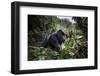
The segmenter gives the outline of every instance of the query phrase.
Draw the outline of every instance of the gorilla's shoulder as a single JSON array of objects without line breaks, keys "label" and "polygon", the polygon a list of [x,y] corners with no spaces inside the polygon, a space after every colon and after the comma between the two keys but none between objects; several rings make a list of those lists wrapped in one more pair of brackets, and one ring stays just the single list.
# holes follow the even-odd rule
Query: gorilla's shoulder
[{"label": "gorilla's shoulder", "polygon": [[57,37],[57,32],[55,32],[51,34],[50,37],[51,38]]}]

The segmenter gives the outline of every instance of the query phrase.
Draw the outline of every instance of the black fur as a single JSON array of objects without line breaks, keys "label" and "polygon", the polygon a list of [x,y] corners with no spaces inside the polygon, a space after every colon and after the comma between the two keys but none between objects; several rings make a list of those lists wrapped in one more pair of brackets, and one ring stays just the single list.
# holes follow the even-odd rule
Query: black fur
[{"label": "black fur", "polygon": [[50,47],[52,50],[57,51],[59,52],[61,47],[61,44],[66,40],[64,39],[65,33],[61,30],[58,31],[52,34],[44,40],[43,44],[41,45],[46,48]]}]

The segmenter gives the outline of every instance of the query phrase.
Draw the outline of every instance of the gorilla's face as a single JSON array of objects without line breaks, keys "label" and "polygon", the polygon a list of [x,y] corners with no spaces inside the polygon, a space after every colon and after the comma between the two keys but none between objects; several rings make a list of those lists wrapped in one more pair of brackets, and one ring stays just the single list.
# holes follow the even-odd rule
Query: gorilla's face
[{"label": "gorilla's face", "polygon": [[60,44],[64,43],[65,39],[65,34],[62,30],[58,30],[60,31],[57,31],[58,39],[60,43]]},{"label": "gorilla's face", "polygon": [[65,36],[66,35],[62,36],[62,41],[64,44],[65,40]]}]

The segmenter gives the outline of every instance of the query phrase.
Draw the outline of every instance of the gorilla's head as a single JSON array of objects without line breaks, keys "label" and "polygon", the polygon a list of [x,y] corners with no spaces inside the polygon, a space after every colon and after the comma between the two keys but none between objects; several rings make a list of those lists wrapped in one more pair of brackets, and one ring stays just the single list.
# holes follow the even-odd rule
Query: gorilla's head
[{"label": "gorilla's head", "polygon": [[64,35],[65,37],[65,33],[61,30],[56,31],[60,34]]},{"label": "gorilla's head", "polygon": [[65,34],[62,30],[58,30],[57,33],[58,39],[61,45],[65,40]]}]

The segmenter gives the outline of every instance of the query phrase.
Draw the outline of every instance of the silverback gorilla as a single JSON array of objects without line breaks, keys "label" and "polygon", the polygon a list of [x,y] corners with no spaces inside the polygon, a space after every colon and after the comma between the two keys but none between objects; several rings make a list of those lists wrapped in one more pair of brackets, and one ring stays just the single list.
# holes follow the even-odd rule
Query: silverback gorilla
[{"label": "silverback gorilla", "polygon": [[55,51],[59,52],[61,47],[61,44],[64,43],[65,40],[64,36],[65,38],[65,34],[62,30],[58,30],[58,31],[52,34],[44,40],[43,44],[42,45],[43,47],[48,48],[48,47]]}]

